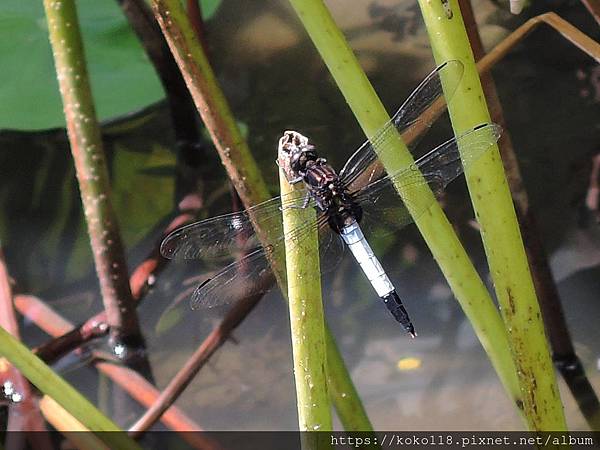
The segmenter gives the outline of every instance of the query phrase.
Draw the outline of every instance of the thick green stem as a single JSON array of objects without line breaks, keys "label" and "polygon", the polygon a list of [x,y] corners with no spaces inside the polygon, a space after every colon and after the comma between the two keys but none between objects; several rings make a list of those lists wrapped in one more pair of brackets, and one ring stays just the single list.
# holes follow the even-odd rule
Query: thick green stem
[{"label": "thick green stem", "polygon": [[[370,420],[361,402],[353,400],[358,397],[355,387],[349,378],[342,378],[338,380],[332,379],[333,374],[342,373],[346,370],[344,363],[339,352],[335,351],[337,348],[335,342],[330,342],[326,342],[327,354],[327,373],[328,379],[329,395],[344,429],[348,431],[373,431]],[[330,333],[326,333],[325,339],[329,341],[333,338]]]},{"label": "thick green stem", "polygon": [[[291,232],[309,221],[316,222],[316,211],[312,208],[284,208],[282,212],[283,218],[283,226],[286,237],[285,244],[285,254],[287,274],[288,296],[295,379],[300,431],[332,431],[332,421],[327,388],[326,367],[326,347],[321,289],[318,235],[316,225],[311,233],[301,237],[293,236]],[[280,170],[280,187],[282,196],[295,192],[300,196],[304,191],[289,184],[284,174]]]},{"label": "thick green stem", "polygon": [[67,126],[68,135],[72,152],[96,268],[111,334],[114,341],[137,346],[143,345],[134,301],[131,294],[125,257],[117,220],[110,199],[109,178],[101,138],[101,134],[94,107],[74,0],[44,0],[50,38]]},{"label": "thick green stem", "polygon": [[[522,402],[517,405],[524,410],[530,430],[560,431],[567,429],[539,308],[510,193],[497,147],[478,161],[467,174],[467,180],[493,279],[496,292],[508,333],[510,346],[518,373]],[[441,2],[419,0],[436,61],[440,62],[450,59],[458,59],[465,65],[464,76],[449,110],[454,130],[457,135],[482,122],[489,122],[490,118],[472,52],[457,1],[450,0],[451,14],[447,15]]]},{"label": "thick green stem", "polygon": [[[238,129],[232,114],[204,52],[199,44],[195,33],[179,0],[152,0],[151,4],[162,31],[181,71],[199,112],[212,138],[224,166],[244,204],[248,208],[268,199],[269,193],[259,169]],[[329,382],[341,386],[338,390],[342,391],[344,386],[353,385],[346,367],[339,363],[329,374]],[[275,254],[272,263],[272,269],[285,296],[285,267],[282,260]],[[255,223],[255,229],[261,241],[265,246],[269,245],[268,233],[269,224]],[[327,352],[337,355],[338,361],[342,359],[330,330],[326,327],[325,332],[328,336],[327,342],[330,347]],[[357,391],[345,389],[348,394],[347,403],[354,404],[353,410],[358,411],[363,409],[359,398],[350,394]],[[358,418],[347,418],[343,423],[357,423],[357,430],[372,430],[368,420],[362,423]],[[337,412],[341,417],[348,409]]]},{"label": "thick green stem", "polygon": [[[489,294],[457,237],[451,225],[439,205],[435,201],[429,210],[415,221],[452,290],[470,321],[482,345],[486,351],[507,392],[515,402],[520,401],[521,395],[516,375],[516,371],[509,349],[507,335],[500,317]],[[373,136],[379,128],[389,120],[388,115],[342,34],[335,24],[329,12],[321,0],[290,0],[307,31],[366,135]],[[388,173],[394,173],[412,163],[412,156],[400,139],[389,139],[398,148],[393,157],[382,161]],[[433,195],[427,187],[413,188],[406,194],[410,195],[412,205],[418,198],[428,203]]]},{"label": "thick green stem", "polygon": [[33,384],[41,391],[53,399],[88,429],[95,432],[99,432],[98,436],[111,448],[128,449],[141,449],[138,445],[132,440],[113,422],[94,407],[91,403],[69,384],[56,374],[38,358],[34,355],[21,343],[7,332],[4,328],[0,327],[0,356],[4,357],[11,363]]}]

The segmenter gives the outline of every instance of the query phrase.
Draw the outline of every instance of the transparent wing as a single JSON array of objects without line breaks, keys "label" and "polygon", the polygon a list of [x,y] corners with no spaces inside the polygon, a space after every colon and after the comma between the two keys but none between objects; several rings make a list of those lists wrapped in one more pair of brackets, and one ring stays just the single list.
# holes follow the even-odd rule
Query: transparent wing
[{"label": "transparent wing", "polygon": [[[260,247],[241,259],[228,265],[214,277],[199,285],[192,295],[191,305],[193,309],[226,305],[239,300],[250,293],[259,294],[268,292],[274,284],[275,279],[272,274],[269,261],[269,254],[283,262],[284,241],[283,234],[266,248]],[[327,224],[327,217],[321,214],[316,222],[311,222],[300,226],[289,233],[290,241],[295,242],[318,226],[321,258],[324,267],[335,267],[342,256],[344,248],[339,238]]]},{"label": "transparent wing", "polygon": [[212,307],[229,304],[237,300],[241,300],[244,295],[265,293],[272,287],[274,280],[266,254],[265,249],[261,247],[248,255],[241,260],[228,265],[215,276],[197,287],[192,295],[191,302],[192,309],[198,309],[202,307]]},{"label": "transparent wing", "polygon": [[403,135],[411,141],[409,148],[414,148],[416,141],[415,137],[429,129],[442,111],[442,108],[435,108],[437,102],[443,102],[443,85],[446,89],[447,102],[451,99],[462,78],[463,72],[463,64],[456,60],[451,60],[439,66],[427,76],[411,94],[394,115],[377,133],[363,144],[349,159],[340,172],[340,177],[346,185],[351,185],[362,173],[367,171],[378,158],[395,148],[393,141],[399,139],[398,132]]},{"label": "transparent wing", "polygon": [[[488,124],[479,126],[465,133],[442,144],[426,154],[409,167],[395,174],[387,176],[358,190],[353,194],[365,211],[365,218],[380,218],[381,223],[391,223],[395,229],[399,229],[411,223],[428,209],[437,196],[442,193],[446,186],[460,175],[468,167],[494,146],[501,134],[501,127],[495,124]],[[435,196],[424,199],[420,192],[423,185],[429,185]],[[398,191],[402,192],[402,197],[399,196]]]},{"label": "transparent wing", "polygon": [[[280,197],[276,197],[241,212],[231,213],[196,222],[175,230],[166,237],[161,244],[160,252],[165,258],[181,260],[228,256],[237,251],[248,252],[260,246],[255,234],[252,218],[260,225],[270,242],[280,239],[283,235],[283,230],[281,224],[281,208],[304,206],[305,196],[300,197],[296,193]],[[307,206],[313,206],[315,202],[311,200]]]},{"label": "transparent wing", "polygon": [[334,272],[338,267],[344,255],[346,249],[346,245],[340,236],[332,230],[330,226],[326,223],[319,228],[320,260],[320,270],[323,274]]}]

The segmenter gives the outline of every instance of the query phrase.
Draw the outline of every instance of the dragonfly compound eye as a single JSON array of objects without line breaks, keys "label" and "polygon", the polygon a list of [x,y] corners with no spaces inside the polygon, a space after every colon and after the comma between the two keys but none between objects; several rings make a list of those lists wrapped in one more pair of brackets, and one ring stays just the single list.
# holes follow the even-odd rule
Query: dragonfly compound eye
[{"label": "dragonfly compound eye", "polygon": [[285,131],[279,141],[278,152],[278,164],[282,169],[290,182],[299,178],[300,174],[306,164],[307,158],[307,154],[312,154],[314,147],[308,143],[308,138],[295,131]]}]

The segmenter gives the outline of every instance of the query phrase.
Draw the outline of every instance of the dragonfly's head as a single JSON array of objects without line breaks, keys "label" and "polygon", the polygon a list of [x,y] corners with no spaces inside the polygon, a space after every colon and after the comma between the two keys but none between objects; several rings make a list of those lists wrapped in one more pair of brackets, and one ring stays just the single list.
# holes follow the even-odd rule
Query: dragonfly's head
[{"label": "dragonfly's head", "polygon": [[284,172],[288,182],[293,183],[299,181],[305,173],[306,163],[310,160],[316,159],[315,147],[309,143],[308,138],[297,132],[293,131],[285,131],[279,142],[277,163]]}]

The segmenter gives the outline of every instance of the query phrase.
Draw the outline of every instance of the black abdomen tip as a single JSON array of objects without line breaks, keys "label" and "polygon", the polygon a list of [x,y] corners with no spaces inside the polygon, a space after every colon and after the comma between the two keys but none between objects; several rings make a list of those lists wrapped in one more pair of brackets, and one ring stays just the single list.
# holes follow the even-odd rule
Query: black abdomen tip
[{"label": "black abdomen tip", "polygon": [[413,325],[407,312],[398,295],[395,290],[384,297],[383,298],[385,305],[392,314],[397,321],[404,327],[407,332],[412,338],[416,337],[416,333]]}]

